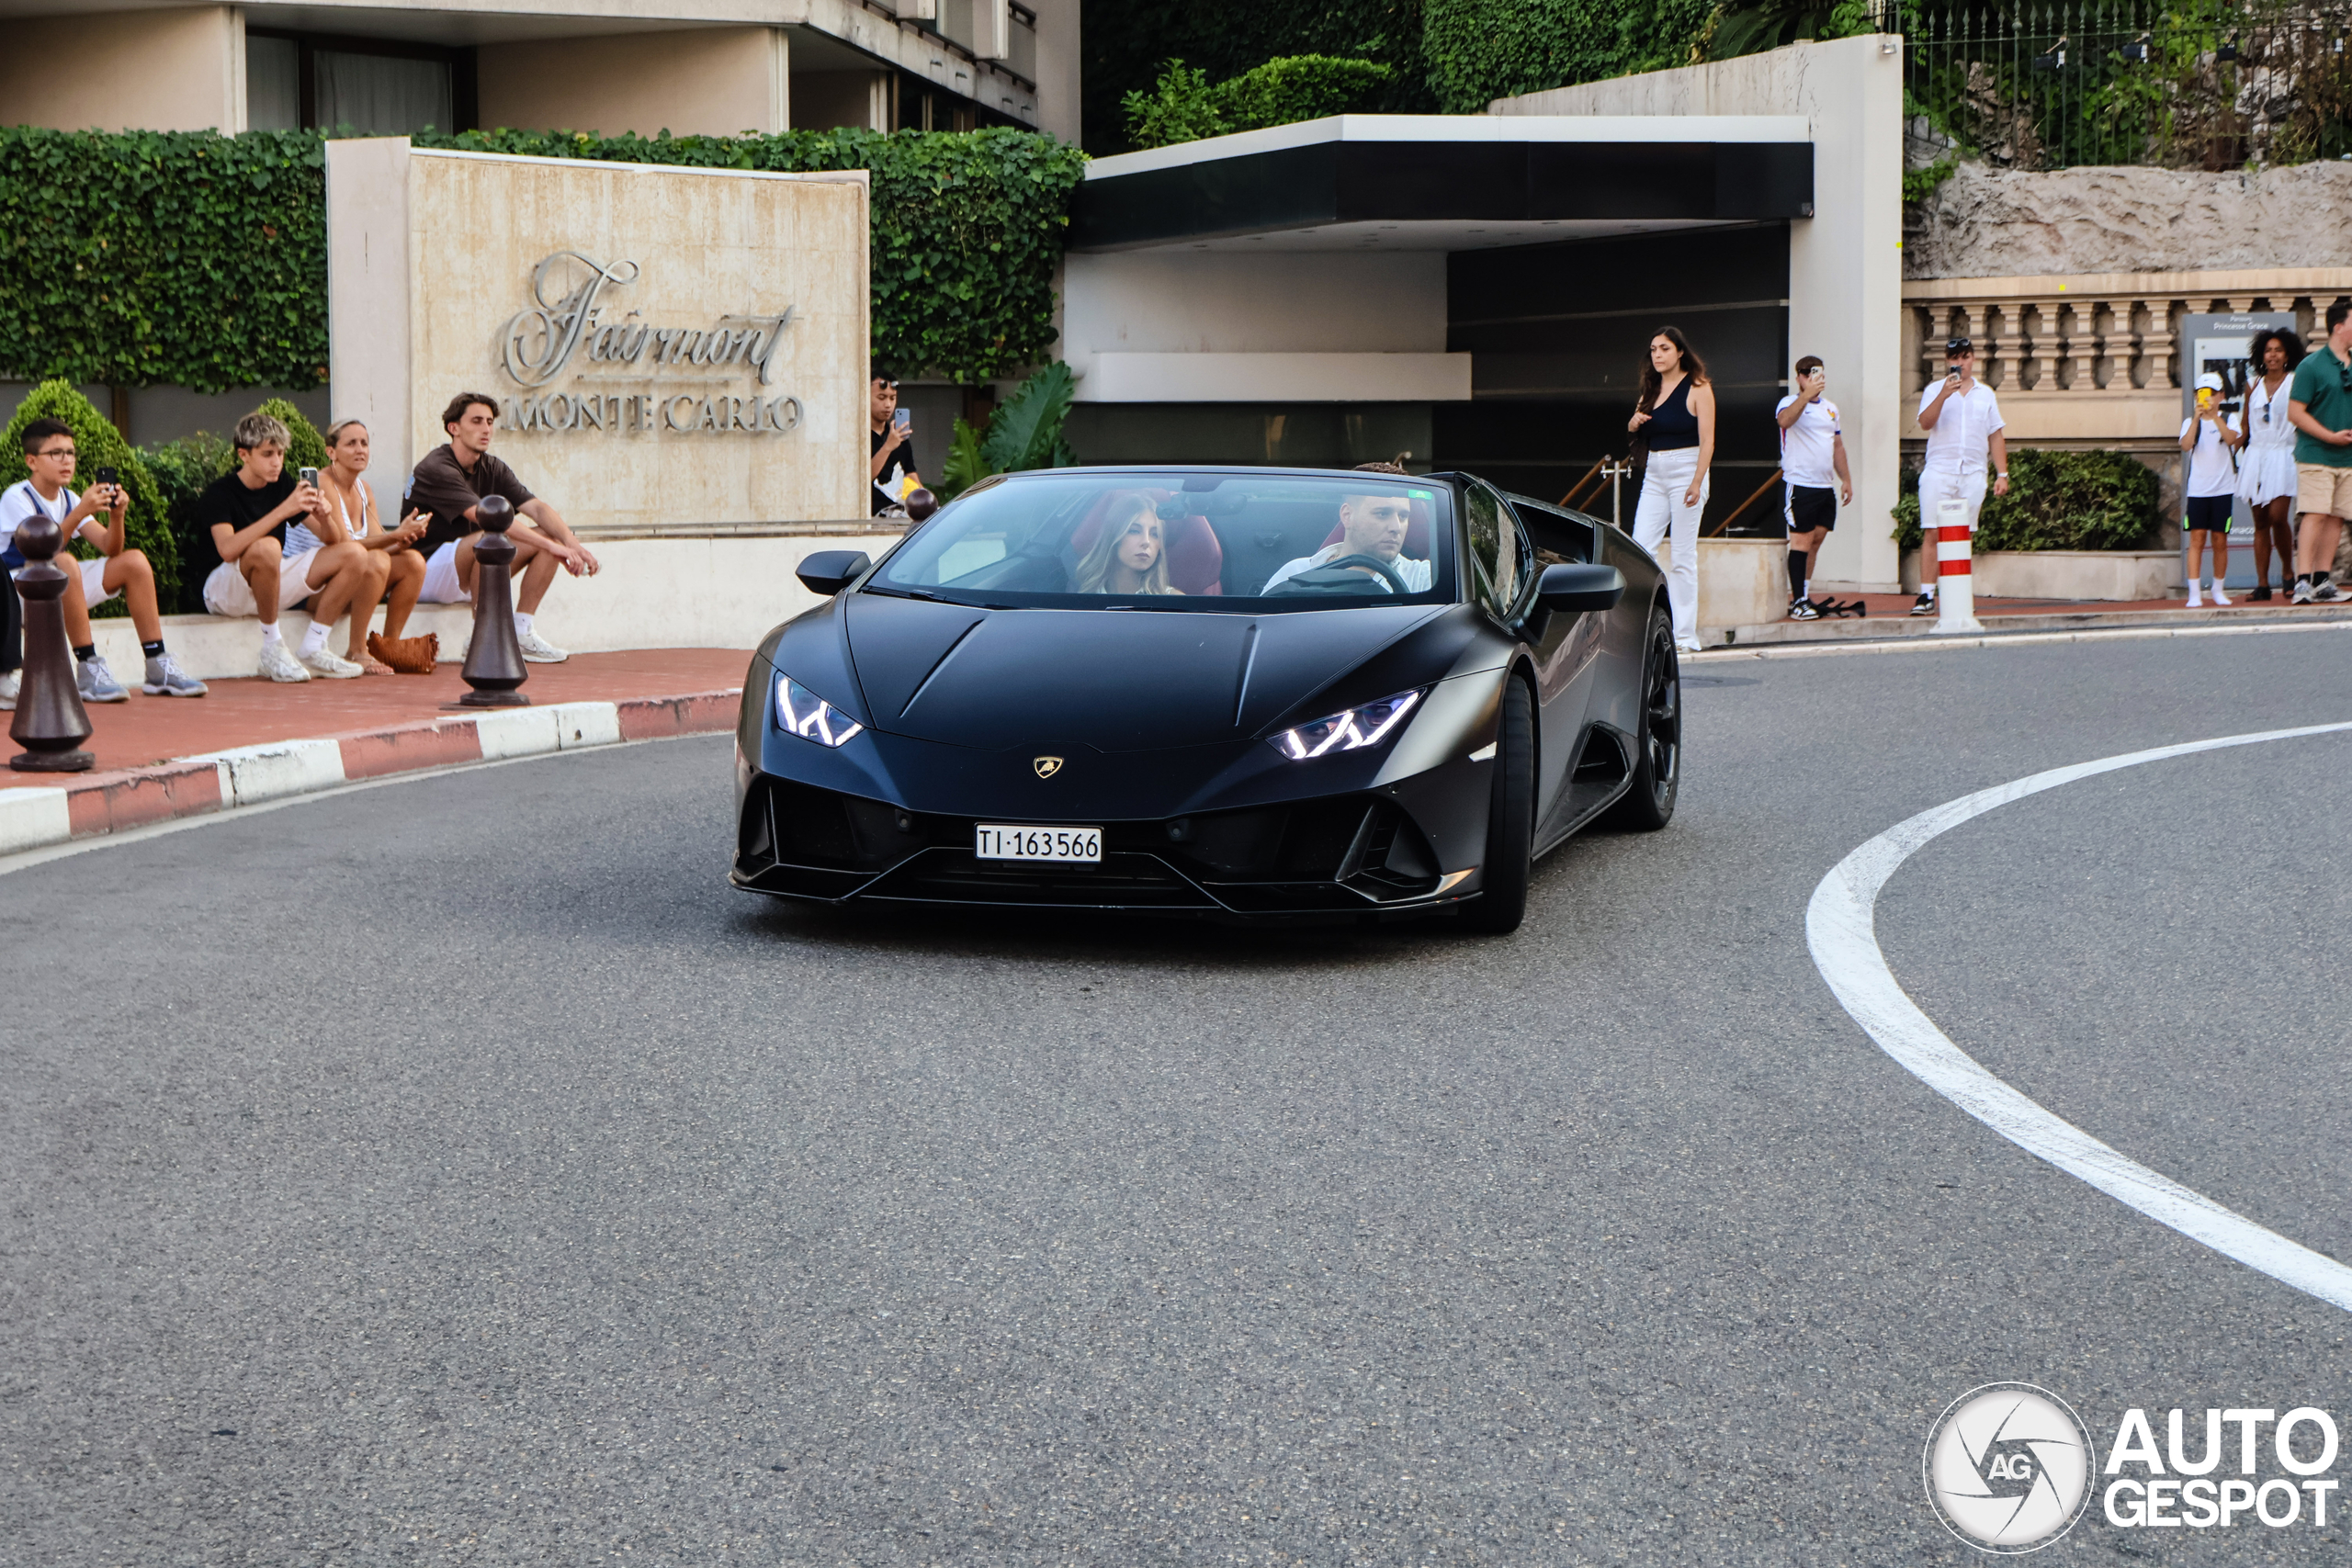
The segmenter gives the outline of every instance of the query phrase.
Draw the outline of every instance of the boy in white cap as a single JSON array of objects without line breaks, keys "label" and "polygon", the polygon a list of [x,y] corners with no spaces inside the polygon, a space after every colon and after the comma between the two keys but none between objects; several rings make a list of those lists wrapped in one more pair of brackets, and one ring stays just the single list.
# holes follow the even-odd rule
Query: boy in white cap
[{"label": "boy in white cap", "polygon": [[2228,567],[2228,542],[2238,485],[2233,452],[2244,437],[2226,422],[2222,402],[2225,388],[2222,376],[2209,371],[2199,376],[2195,387],[2196,412],[2182,423],[2178,445],[2187,457],[2185,529],[2188,537],[2187,608],[2201,608],[2200,582],[2208,541],[2213,551],[2211,598],[2215,606],[2228,607],[2231,603],[2222,591]]}]

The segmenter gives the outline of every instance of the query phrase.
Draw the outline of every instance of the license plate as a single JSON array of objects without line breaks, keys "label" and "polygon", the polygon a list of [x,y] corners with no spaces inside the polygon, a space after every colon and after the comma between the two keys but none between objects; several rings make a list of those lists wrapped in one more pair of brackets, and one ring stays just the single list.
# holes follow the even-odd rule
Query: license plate
[{"label": "license plate", "polygon": [[976,857],[1001,860],[1100,863],[1102,856],[1101,842],[1102,829],[1098,827],[1066,827],[1046,828],[978,824],[977,829]]}]

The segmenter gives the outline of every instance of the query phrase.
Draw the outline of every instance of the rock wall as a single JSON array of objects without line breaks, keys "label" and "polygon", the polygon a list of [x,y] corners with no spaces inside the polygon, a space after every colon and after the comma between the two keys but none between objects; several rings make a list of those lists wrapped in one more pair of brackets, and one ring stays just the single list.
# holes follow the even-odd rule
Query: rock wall
[{"label": "rock wall", "polygon": [[2352,252],[2352,163],[2326,162],[2261,170],[2215,173],[2107,165],[2045,172],[2016,172],[1965,163],[1909,217],[1904,243],[1905,279],[2211,270],[2343,265]]}]

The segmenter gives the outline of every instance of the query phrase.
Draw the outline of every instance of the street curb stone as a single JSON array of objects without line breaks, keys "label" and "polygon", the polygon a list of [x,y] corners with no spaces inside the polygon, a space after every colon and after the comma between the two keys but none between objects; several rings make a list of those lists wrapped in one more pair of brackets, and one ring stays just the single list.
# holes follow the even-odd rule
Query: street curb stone
[{"label": "street curb stone", "polygon": [[351,782],[632,741],[728,731],[736,722],[741,690],[737,688],[673,696],[573,703],[443,718],[320,738],[270,742],[74,778],[52,787],[0,788],[0,854],[18,852],[150,824],[300,796]]}]

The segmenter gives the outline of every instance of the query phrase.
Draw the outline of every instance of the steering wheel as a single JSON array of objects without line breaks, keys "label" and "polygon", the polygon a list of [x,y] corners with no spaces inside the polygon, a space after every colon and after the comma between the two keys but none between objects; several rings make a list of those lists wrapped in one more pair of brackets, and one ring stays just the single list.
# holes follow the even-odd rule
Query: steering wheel
[{"label": "steering wheel", "polygon": [[1412,592],[1396,570],[1385,560],[1374,555],[1362,553],[1344,556],[1324,563],[1319,570],[1328,570],[1360,568],[1369,569],[1385,581],[1391,592],[1401,596]]}]

